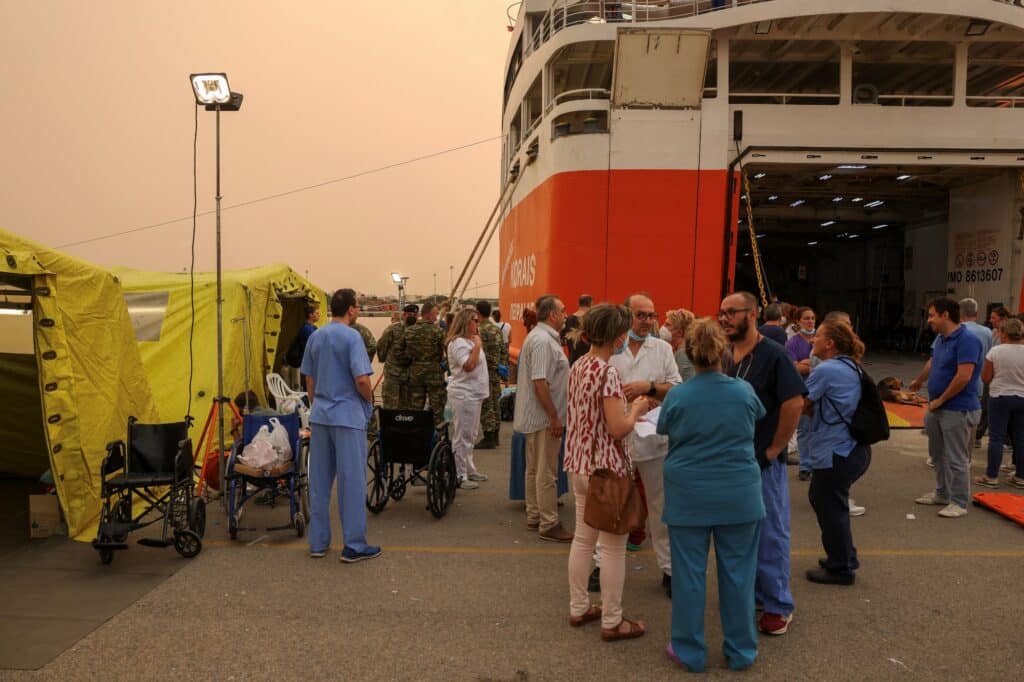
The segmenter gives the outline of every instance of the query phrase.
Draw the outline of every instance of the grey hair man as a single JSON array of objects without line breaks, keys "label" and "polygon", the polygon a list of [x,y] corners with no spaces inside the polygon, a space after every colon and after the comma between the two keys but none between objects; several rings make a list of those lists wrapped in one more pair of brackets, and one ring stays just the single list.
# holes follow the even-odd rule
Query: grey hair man
[{"label": "grey hair man", "polygon": [[[612,356],[610,363],[618,372],[627,400],[632,401],[641,395],[661,402],[670,389],[682,381],[671,345],[658,336],[658,314],[650,297],[644,293],[637,293],[628,297],[625,302],[633,317],[624,352]],[[668,449],[668,437],[655,434],[641,437],[635,432],[629,436],[632,458],[643,482],[649,510],[647,527],[662,575],[662,585],[671,597],[671,554],[667,528],[662,521],[664,501],[663,468]]]},{"label": "grey hair man", "polygon": [[557,505],[557,487],[558,457],[566,419],[569,363],[562,349],[559,332],[564,324],[566,316],[564,303],[554,295],[543,295],[537,301],[535,307],[538,323],[523,342],[518,361],[516,398],[514,416],[514,429],[526,437],[526,458],[525,487],[527,528],[538,531],[542,540],[566,543],[571,542],[573,535],[560,524]]}]

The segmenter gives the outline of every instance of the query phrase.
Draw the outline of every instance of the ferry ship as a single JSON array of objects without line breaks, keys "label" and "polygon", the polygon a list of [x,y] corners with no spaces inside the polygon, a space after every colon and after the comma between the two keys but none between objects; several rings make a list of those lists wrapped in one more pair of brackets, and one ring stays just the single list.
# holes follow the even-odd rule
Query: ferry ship
[{"label": "ferry ship", "polygon": [[[862,335],[877,347],[905,348],[920,336],[926,302],[936,295],[974,296],[985,311],[999,305],[1024,310],[1024,224],[1024,0],[649,0],[637,2],[526,0],[515,6],[503,88],[500,230],[500,301],[505,319],[519,320],[540,294],[557,293],[571,311],[579,294],[616,302],[638,289],[650,292],[659,310],[685,306],[700,315],[714,314],[724,293],[745,288],[763,298],[849,311]],[[514,347],[524,338],[522,324],[514,324]]]}]

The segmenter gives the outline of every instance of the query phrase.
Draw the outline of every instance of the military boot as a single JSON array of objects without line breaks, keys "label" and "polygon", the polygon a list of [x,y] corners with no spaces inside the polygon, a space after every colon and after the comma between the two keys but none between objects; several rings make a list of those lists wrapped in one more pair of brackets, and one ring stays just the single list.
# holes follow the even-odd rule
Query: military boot
[{"label": "military boot", "polygon": [[475,447],[476,450],[482,450],[495,449],[497,446],[496,439],[494,436],[494,432],[484,432],[484,437]]},{"label": "military boot", "polygon": [[496,448],[500,446],[500,440],[499,436],[501,431],[497,429],[489,433],[493,437],[493,442]]}]

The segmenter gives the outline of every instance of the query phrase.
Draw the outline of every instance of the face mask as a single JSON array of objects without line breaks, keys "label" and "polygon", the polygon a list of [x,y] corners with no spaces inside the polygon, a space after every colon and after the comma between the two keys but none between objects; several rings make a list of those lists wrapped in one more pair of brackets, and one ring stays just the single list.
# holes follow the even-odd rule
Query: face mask
[{"label": "face mask", "polygon": [[808,336],[814,336],[815,332],[815,330],[814,329],[808,330],[801,327],[799,331],[800,331],[801,334]]},{"label": "face mask", "polygon": [[615,348],[612,354],[617,355],[624,353],[626,351],[628,344],[628,337],[621,345]]},{"label": "face mask", "polygon": [[628,338],[635,341],[645,341],[651,335],[644,336],[640,336],[630,329],[628,333]]}]

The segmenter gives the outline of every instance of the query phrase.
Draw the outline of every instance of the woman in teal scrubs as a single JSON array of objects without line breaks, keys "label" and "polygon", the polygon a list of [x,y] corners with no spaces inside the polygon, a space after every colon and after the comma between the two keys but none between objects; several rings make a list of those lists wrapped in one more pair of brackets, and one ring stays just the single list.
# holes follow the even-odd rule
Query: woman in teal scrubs
[{"label": "woman in teal scrubs", "polygon": [[754,453],[754,422],[766,413],[749,383],[723,375],[720,368],[727,341],[716,322],[706,318],[694,322],[686,334],[685,349],[697,372],[692,379],[671,389],[663,404],[657,426],[658,433],[669,437],[669,450],[664,467],[665,503],[663,519],[669,530],[672,561],[672,617],[671,640],[665,652],[671,659],[694,673],[704,671],[708,653],[704,638],[704,611],[709,541],[714,538],[717,568],[720,612],[724,637],[724,652],[731,668],[739,670],[752,666],[757,654],[757,634],[754,610],[754,591],[761,519],[766,516],[761,490],[761,475]]}]

